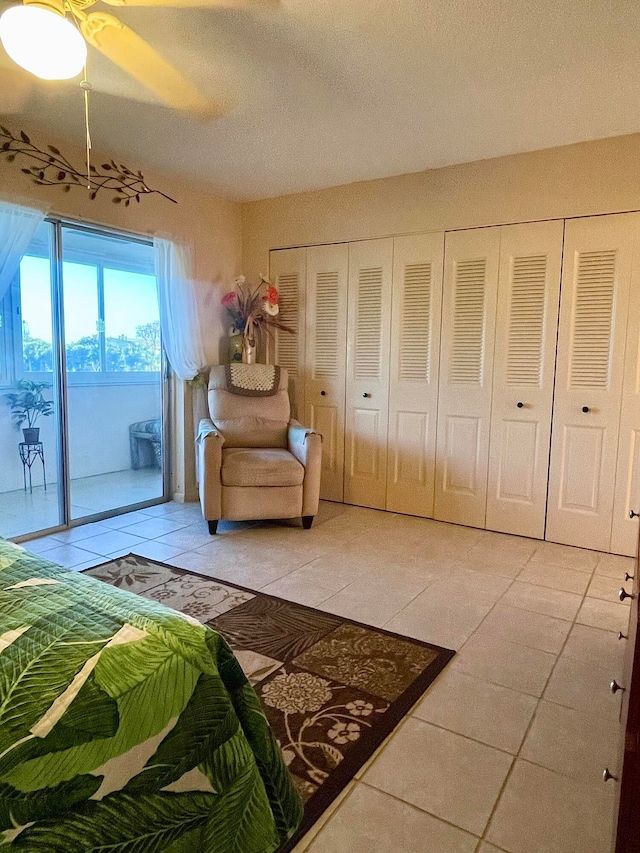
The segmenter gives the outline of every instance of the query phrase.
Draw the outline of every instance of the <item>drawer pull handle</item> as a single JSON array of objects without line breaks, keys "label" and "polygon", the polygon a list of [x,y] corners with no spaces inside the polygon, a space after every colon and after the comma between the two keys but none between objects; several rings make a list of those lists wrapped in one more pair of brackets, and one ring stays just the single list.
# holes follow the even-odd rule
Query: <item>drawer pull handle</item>
[{"label": "drawer pull handle", "polygon": [[610,689],[613,694],[615,694],[619,691],[623,691],[626,689],[625,688],[618,684],[616,680],[615,679],[611,681],[610,685]]},{"label": "drawer pull handle", "polygon": [[364,392],[362,396],[364,397],[362,398],[370,398],[371,396],[371,394],[367,392]]},{"label": "drawer pull handle", "polygon": [[518,402],[517,405],[517,407],[521,409],[522,408],[524,407],[524,403],[522,402]]},{"label": "drawer pull handle", "polygon": [[640,513],[630,510],[629,514],[629,518],[631,519],[635,518],[640,517]]},{"label": "drawer pull handle", "polygon": [[612,774],[611,773],[608,768],[605,768],[603,772],[602,777],[604,782],[611,780],[617,781],[617,777],[616,777]]},{"label": "drawer pull handle", "polygon": [[588,413],[590,410],[591,409],[587,406],[583,406],[582,408],[582,412],[584,413]]},{"label": "drawer pull handle", "polygon": [[633,599],[636,597],[633,594],[629,593],[623,588],[622,587],[619,591],[618,596],[620,601],[623,602],[628,598]]},{"label": "drawer pull handle", "polygon": [[634,576],[630,575],[629,573],[625,573],[625,581],[630,581],[634,579]]},{"label": "drawer pull handle", "polygon": [[618,640],[626,639],[628,638],[626,634],[625,636],[621,631],[619,631],[617,636],[618,638]]},{"label": "drawer pull handle", "polygon": [[320,394],[321,396],[325,396],[326,395],[326,391],[322,390],[321,389]]}]

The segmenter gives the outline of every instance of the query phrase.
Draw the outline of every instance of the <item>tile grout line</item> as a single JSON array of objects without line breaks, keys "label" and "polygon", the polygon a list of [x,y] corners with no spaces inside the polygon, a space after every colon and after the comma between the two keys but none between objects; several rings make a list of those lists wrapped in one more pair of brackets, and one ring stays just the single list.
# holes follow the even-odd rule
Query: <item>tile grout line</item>
[{"label": "tile grout line", "polygon": [[[307,845],[298,852],[300,853],[310,853],[312,847],[327,825],[333,820],[334,816],[340,812],[344,805],[351,797],[359,784],[357,780],[353,779],[343,790],[344,791],[348,785],[351,785],[351,790],[348,791],[315,833]],[[322,819],[322,815],[320,815],[316,822],[310,827],[307,834],[313,831],[315,824]],[[296,847],[291,853],[297,853],[298,844]],[[299,841],[304,842],[304,837]],[[331,808],[331,804],[327,807]]]},{"label": "tile grout line", "polygon": [[[494,747],[481,741],[478,741],[465,735],[458,735],[467,739],[509,755],[512,759],[511,764],[503,785],[498,795],[491,813],[488,819],[482,835],[478,842],[477,849],[481,846],[491,825],[497,807],[502,797],[505,788],[515,766],[516,762],[520,757],[523,748],[532,727],[537,717],[540,706],[543,701],[551,701],[549,700],[544,700],[544,694],[553,675],[560,659],[566,647],[568,640],[575,625],[583,624],[576,621],[579,613],[586,599],[590,597],[606,601],[609,599],[600,599],[596,596],[589,596],[588,591],[602,559],[603,555],[600,554],[593,568],[589,573],[582,572],[589,575],[589,580],[584,592],[581,596],[581,601],[572,620],[563,619],[560,617],[550,617],[553,618],[559,618],[561,621],[570,622],[571,626],[562,644],[560,651],[555,654],[555,660],[540,696],[533,696],[536,700],[536,705],[530,721],[525,733],[522,738],[518,751],[515,755],[498,747]],[[502,576],[504,580],[509,580],[505,589],[491,605],[488,611],[471,633],[465,640],[458,651],[462,650],[470,639],[475,635],[481,626],[499,603],[503,603],[504,598],[525,569],[532,564],[534,565],[538,564],[538,561],[531,561],[536,552],[537,548],[531,556],[521,567],[515,577],[509,578]],[[330,549],[324,554],[313,557],[300,565],[292,569],[284,575],[281,578],[287,577],[299,569],[308,565],[321,557],[338,552],[345,543],[340,543]],[[416,706],[407,713],[407,714],[400,724],[394,731],[386,744],[385,743],[379,754],[374,757],[369,766],[373,765],[391,742],[395,736],[404,726],[407,720],[410,719]],[[348,800],[358,784],[362,784],[377,791],[381,790],[376,788],[362,778],[358,779],[354,776],[352,788],[336,808],[335,813],[339,811],[344,803]],[[399,613],[407,607],[420,595],[424,592],[432,585],[437,582],[437,578],[431,578],[425,587],[411,598],[397,613],[384,623],[384,627]],[[385,791],[384,793],[416,810],[430,814],[432,814],[419,807],[405,801]],[[349,586],[356,581],[350,581],[346,586],[336,591],[331,591],[330,595],[322,603],[337,595]],[[478,543],[474,543],[465,550],[458,559],[464,559],[468,554]],[[68,545],[77,547],[82,549],[82,540],[78,540],[77,544],[74,542],[68,543],[60,542],[61,545]],[[319,834],[318,832],[310,841],[309,846],[305,847],[305,851],[309,851]],[[546,565],[551,565],[559,569],[569,569],[572,567],[566,566],[555,566],[555,564],[547,563]],[[319,832],[323,831],[325,826],[334,818],[332,813]],[[527,612],[539,613],[537,611],[531,611],[524,608],[518,608],[518,605],[508,605]],[[194,553],[198,549],[191,549],[191,551],[185,551],[175,557],[188,553]],[[436,815],[432,815],[438,820],[448,824],[449,822]],[[468,833],[468,831],[454,824],[450,824],[459,830]],[[421,721],[439,728],[444,728],[428,721]],[[367,531],[360,531],[357,536],[365,536]],[[532,584],[544,588],[556,589],[553,587],[546,587],[541,584]],[[156,541],[152,538],[150,539],[144,539],[145,543]],[[268,586],[280,579],[279,577],[276,581],[271,581],[263,586]],[[525,695],[532,695],[517,690],[514,692],[519,692]],[[165,516],[150,516],[150,518],[159,518]],[[535,762],[527,762],[542,767]],[[446,556],[442,556],[441,559],[450,559]],[[514,689],[499,685],[505,689]],[[525,648],[534,648],[536,647],[522,646]],[[473,837],[478,837],[471,833],[469,834]],[[170,565],[171,560],[165,561]],[[599,626],[585,626],[597,628]],[[105,560],[109,558],[103,555]],[[234,583],[230,579],[228,583]],[[480,679],[493,683],[486,679]],[[46,551],[42,553],[46,556]],[[539,614],[545,616],[549,614]],[[169,512],[168,517],[172,515]],[[574,777],[565,777],[569,779]],[[434,558],[438,559],[439,555]],[[94,555],[98,557],[102,555]],[[606,629],[598,629],[601,630],[608,630]],[[608,631],[606,633],[613,633]],[[207,577],[205,574],[203,577]],[[261,589],[259,586],[257,589]],[[417,719],[420,720],[419,716]],[[545,563],[540,564],[545,565]]]},{"label": "tile grout line", "polygon": [[[541,704],[544,700],[544,695],[555,670],[564,651],[574,626],[578,624],[576,620],[586,598],[591,581],[602,558],[601,553],[591,572],[579,607],[576,612],[571,628],[566,636],[561,649],[557,655],[543,689],[537,700],[536,706],[519,748],[513,760],[486,824],[480,842],[487,841],[487,836],[499,804],[509,781],[512,775],[518,760],[525,761],[520,755],[535,721]],[[533,762],[527,762],[540,766]],[[555,773],[552,769],[550,772]],[[558,773],[561,777],[563,774]]]},{"label": "tile grout line", "polygon": [[[462,645],[459,650],[456,651],[456,654],[463,649],[466,644],[481,626],[485,620],[493,610],[498,603],[511,587],[517,578],[524,569],[530,560],[525,562],[515,578],[509,579],[505,578],[505,580],[509,580],[509,584],[505,590],[492,604],[488,611],[476,627],[467,638]],[[486,831],[489,826],[494,813],[498,802],[500,799],[505,786],[507,781],[511,774],[511,770],[515,763],[516,757],[509,753],[508,753],[512,759],[511,764],[503,785],[501,788],[488,819],[482,834],[479,838],[477,848],[481,845],[484,839]],[[400,726],[399,725],[394,733],[394,737],[397,732],[403,727],[406,721],[412,714],[415,707],[405,716],[402,722]],[[376,756],[371,766],[372,766],[377,762],[393,738],[386,744],[384,751],[383,750]],[[465,553],[466,554],[475,546],[471,546]],[[452,826],[456,826],[456,828],[461,829],[461,827],[457,827],[455,824],[451,824]],[[388,623],[388,622],[383,626],[384,628]],[[474,740],[470,738],[466,738],[469,740]],[[485,746],[490,746],[486,744],[482,744]],[[425,813],[431,814],[429,811]],[[399,801],[404,802],[403,799]],[[438,816],[432,815],[436,818]],[[425,720],[421,722],[426,722]],[[420,811],[425,811],[424,809]],[[440,820],[442,818],[437,818]],[[523,740],[524,743],[524,737]],[[396,617],[391,617],[394,618]],[[392,620],[387,620],[390,621]],[[445,730],[448,731],[450,730]],[[466,736],[461,736],[464,737]],[[488,747],[491,748],[493,747]],[[372,787],[374,786],[369,786]],[[400,798],[395,798],[398,799]]]},{"label": "tile grout line", "polygon": [[[451,821],[444,818],[405,800],[392,793],[378,788],[365,780],[359,780],[358,783],[363,785],[371,790],[381,793],[421,814],[425,814],[448,826],[466,834],[472,838],[476,839],[481,842],[481,838],[471,831],[456,824]],[[407,853],[405,850],[403,853]]]},{"label": "tile grout line", "polygon": [[[479,841],[479,845],[483,843],[486,839],[486,834],[489,829],[496,810],[515,766],[533,723],[537,716],[537,712],[549,682],[565,647],[572,629],[575,624],[581,624],[576,622],[577,617],[586,598],[589,587],[597,567],[600,562],[602,555],[600,554],[592,570],[582,573],[589,575],[589,580],[581,597],[581,601],[580,605],[577,609],[574,618],[570,621],[571,627],[567,633],[560,650],[555,656],[555,660],[540,696],[533,696],[537,700],[536,705],[530,721],[524,734],[519,747],[517,753],[514,755],[498,748],[487,744],[483,745],[496,749],[504,754],[509,754],[512,759],[511,764],[497,797]],[[487,613],[467,638],[458,651],[461,651],[467,643],[475,634],[494,609],[502,600],[512,586],[517,580],[520,575],[531,562],[536,551],[534,551],[530,558],[524,563],[516,576],[511,579],[506,589],[495,601]],[[478,743],[483,743],[480,741],[474,741],[474,739],[464,735],[460,736]],[[377,755],[373,763],[377,761],[380,755]],[[557,568],[568,568],[566,567],[558,566]],[[527,646],[521,646],[524,648],[532,648]],[[560,620],[568,622],[570,620]],[[520,692],[524,693],[524,691],[515,691]],[[447,731],[451,731],[440,727]],[[534,764],[536,762],[528,762]],[[498,686],[505,686],[503,685],[495,685]],[[488,683],[494,683],[489,681]]]}]

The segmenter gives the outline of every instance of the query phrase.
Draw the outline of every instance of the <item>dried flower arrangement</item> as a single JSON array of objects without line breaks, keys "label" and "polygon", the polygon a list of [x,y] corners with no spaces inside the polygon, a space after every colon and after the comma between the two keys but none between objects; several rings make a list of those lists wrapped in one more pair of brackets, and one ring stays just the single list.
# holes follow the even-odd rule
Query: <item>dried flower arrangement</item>
[{"label": "dried flower arrangement", "polygon": [[293,329],[283,324],[278,320],[279,310],[279,294],[277,289],[266,276],[260,275],[260,282],[256,285],[248,285],[244,276],[240,275],[235,281],[235,290],[226,293],[222,299],[222,304],[226,309],[232,322],[232,329],[242,334],[250,346],[255,346],[257,336],[261,334],[263,330],[268,334],[272,334],[272,327],[293,334]]}]

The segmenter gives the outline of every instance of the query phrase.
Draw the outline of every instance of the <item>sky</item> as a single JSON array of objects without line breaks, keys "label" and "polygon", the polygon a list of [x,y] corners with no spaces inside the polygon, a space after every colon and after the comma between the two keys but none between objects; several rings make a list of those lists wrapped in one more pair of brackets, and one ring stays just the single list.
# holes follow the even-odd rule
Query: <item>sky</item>
[{"label": "sky", "polygon": [[[134,338],[136,326],[158,320],[158,311],[155,278],[149,275],[105,269],[104,274],[105,306],[105,330],[108,337],[124,336]],[[65,336],[68,344],[82,337],[95,334],[98,313],[97,267],[86,264],[63,262],[63,279]],[[49,259],[25,255],[20,265],[21,287],[22,321],[27,323],[30,335],[51,342],[52,330]]]}]

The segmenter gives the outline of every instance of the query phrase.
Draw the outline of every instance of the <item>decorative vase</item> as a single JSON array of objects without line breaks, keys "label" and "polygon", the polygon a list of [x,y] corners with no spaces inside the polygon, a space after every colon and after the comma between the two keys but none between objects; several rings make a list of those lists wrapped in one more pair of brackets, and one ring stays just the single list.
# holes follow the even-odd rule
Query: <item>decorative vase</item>
[{"label": "decorative vase", "polygon": [[22,429],[24,441],[27,444],[35,444],[39,443],[39,434],[40,428],[35,428],[24,428]]},{"label": "decorative vase", "polygon": [[229,341],[229,362],[242,362],[243,358],[243,341],[244,337],[242,333],[237,333],[230,336]]},{"label": "decorative vase", "polygon": [[246,364],[256,364],[256,347],[255,340],[253,341],[244,335],[242,345],[242,362]]}]

